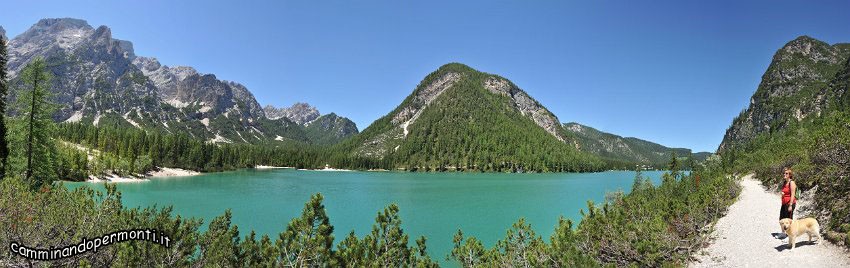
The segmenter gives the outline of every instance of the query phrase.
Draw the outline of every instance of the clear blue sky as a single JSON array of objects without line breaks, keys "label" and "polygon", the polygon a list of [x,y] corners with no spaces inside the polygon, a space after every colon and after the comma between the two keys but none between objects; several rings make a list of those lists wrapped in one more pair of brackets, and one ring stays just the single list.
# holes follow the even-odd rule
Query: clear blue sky
[{"label": "clear blue sky", "polygon": [[336,112],[355,121],[361,130],[391,110],[407,96],[424,76],[447,62],[460,62],[485,72],[499,74],[513,81],[557,115],[562,122],[575,121],[613,133],[701,151],[714,151],[731,121],[747,105],[776,49],[802,34],[831,43],[850,42],[850,3],[843,1],[553,1],[207,1],[3,1],[0,23],[13,37],[44,17],[71,17],[84,19],[94,26],[108,25],[116,38],[133,41],[137,55],[157,57],[164,65],[185,65],[246,85],[263,105],[287,106],[299,101],[316,105],[322,113]]}]

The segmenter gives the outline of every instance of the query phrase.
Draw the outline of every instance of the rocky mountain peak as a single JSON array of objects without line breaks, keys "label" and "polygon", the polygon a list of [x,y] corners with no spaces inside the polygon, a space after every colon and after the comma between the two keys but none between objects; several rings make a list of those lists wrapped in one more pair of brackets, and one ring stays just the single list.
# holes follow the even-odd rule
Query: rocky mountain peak
[{"label": "rocky mountain peak", "polygon": [[0,27],[0,37],[3,37],[5,40],[6,38],[5,32],[6,33],[5,29],[1,26]]},{"label": "rocky mountain peak", "polygon": [[584,126],[575,122],[568,122],[570,123],[565,123],[564,126],[567,130],[574,132],[581,133],[585,131],[585,130]]},{"label": "rocky mountain peak", "polygon": [[318,109],[306,103],[298,102],[287,108],[279,108],[269,105],[266,106],[262,109],[265,111],[266,117],[273,120],[285,117],[298,124],[303,125],[308,123],[316,119],[320,116]]},{"label": "rocky mountain peak", "polygon": [[726,133],[718,151],[719,153],[748,142],[761,133],[778,131],[795,121],[800,121],[810,116],[820,116],[822,112],[828,110],[833,101],[839,97],[840,93],[830,89],[829,83],[839,72],[842,66],[850,57],[850,44],[829,44],[807,36],[801,36],[787,43],[776,52],[770,65],[764,74],[756,92],[752,96],[749,107],[736,117]]},{"label": "rocky mountain peak", "polygon": [[59,30],[71,28],[92,29],[86,20],[79,19],[73,18],[46,18],[40,20],[33,26],[34,28],[51,29],[57,29]]},{"label": "rocky mountain peak", "polygon": [[145,71],[154,71],[162,66],[158,60],[154,57],[138,57],[136,58],[135,58],[133,63],[142,70]]},{"label": "rocky mountain peak", "polygon": [[180,66],[170,67],[166,65],[162,65],[156,57],[137,57],[133,60],[133,64],[135,65],[143,71],[146,76],[157,76],[156,72],[164,75],[168,75],[172,76],[180,82],[189,76],[199,74],[193,67],[185,66]]},{"label": "rocky mountain peak", "polygon": [[199,74],[195,68],[187,66],[176,66],[172,68],[171,69],[172,73],[180,80],[184,80],[186,78],[190,76],[196,75],[200,75]]},{"label": "rocky mountain peak", "polygon": [[94,32],[94,28],[84,20],[68,18],[61,18],[57,19],[43,19],[31,27],[13,40],[13,44],[30,43],[34,47],[45,46],[53,44],[65,49],[72,48],[89,37]]},{"label": "rocky mountain peak", "polygon": [[789,61],[801,58],[812,61],[817,62],[823,61],[829,64],[837,64],[839,59],[838,54],[842,52],[827,43],[807,36],[801,36],[785,44],[776,54],[773,61]]},{"label": "rocky mountain peak", "polygon": [[[116,56],[131,59],[135,57],[132,44],[126,41],[113,39],[110,28],[102,26],[95,29],[84,20],[68,18],[61,18],[57,19],[42,19],[23,33],[9,41],[9,69],[12,77],[22,68],[24,64],[37,57],[45,58],[56,55],[69,55],[77,53],[82,53],[89,57],[100,55],[107,57],[112,57]],[[79,49],[87,50],[89,52],[74,52]]]}]

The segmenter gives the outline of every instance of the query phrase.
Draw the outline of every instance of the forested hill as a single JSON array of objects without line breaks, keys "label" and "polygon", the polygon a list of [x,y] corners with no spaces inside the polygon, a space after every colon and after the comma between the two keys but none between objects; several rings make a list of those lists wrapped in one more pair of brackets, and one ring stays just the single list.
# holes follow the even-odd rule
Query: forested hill
[{"label": "forested hill", "polygon": [[804,36],[791,41],[776,53],[756,92],[752,97],[750,107],[734,119],[718,151],[726,165],[734,168],[741,174],[755,171],[755,177],[770,187],[778,187],[783,181],[782,172],[785,167],[793,168],[795,184],[803,191],[802,198],[811,198],[815,206],[810,214],[822,222],[827,239],[850,245],[850,91],[850,44],[838,44],[832,45]]},{"label": "forested hill", "polygon": [[652,142],[632,137],[624,137],[609,133],[603,132],[591,127],[572,122],[564,124],[564,128],[568,131],[572,132],[577,139],[581,150],[587,152],[592,153],[604,158],[616,161],[638,164],[645,164],[660,167],[669,163],[674,154],[678,157],[687,157],[692,156],[696,162],[704,160],[711,153],[694,153],[693,155],[691,150],[686,148],[671,148]]},{"label": "forested hill", "polygon": [[498,171],[588,171],[602,169],[602,163],[598,157],[578,150],[576,141],[572,134],[563,130],[557,117],[507,79],[498,76],[477,71],[463,64],[450,63],[429,74],[398,107],[372,124],[360,134],[337,145],[335,149],[349,155],[381,159],[392,167],[410,169],[448,169]]}]

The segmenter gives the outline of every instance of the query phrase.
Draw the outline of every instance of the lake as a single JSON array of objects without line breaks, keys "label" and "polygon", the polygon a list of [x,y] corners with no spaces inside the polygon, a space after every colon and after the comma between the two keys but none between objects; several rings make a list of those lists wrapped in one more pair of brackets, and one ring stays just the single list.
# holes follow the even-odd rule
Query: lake
[{"label": "lake", "polygon": [[[165,206],[173,204],[175,212],[183,216],[203,218],[205,224],[231,207],[234,222],[243,237],[253,229],[260,235],[267,234],[274,241],[292,218],[298,217],[311,194],[322,193],[325,198],[324,202],[338,244],[352,229],[361,238],[370,231],[378,212],[392,202],[399,205],[403,229],[410,237],[409,245],[415,245],[414,240],[421,235],[427,236],[428,250],[432,258],[442,262],[451,251],[453,235],[460,229],[468,236],[475,236],[489,248],[504,236],[509,227],[520,218],[524,217],[547,243],[561,215],[578,222],[581,208],[586,208],[586,201],[603,202],[606,192],[629,191],[636,173],[632,171],[611,171],[595,173],[559,173],[537,174],[445,173],[309,171],[288,169],[248,169],[236,171],[204,174],[200,176],[152,178],[147,182],[118,184],[125,207]],[[662,171],[644,171],[642,176],[649,177],[657,185],[661,179]],[[85,185],[103,191],[103,184],[65,182],[71,188]]]}]

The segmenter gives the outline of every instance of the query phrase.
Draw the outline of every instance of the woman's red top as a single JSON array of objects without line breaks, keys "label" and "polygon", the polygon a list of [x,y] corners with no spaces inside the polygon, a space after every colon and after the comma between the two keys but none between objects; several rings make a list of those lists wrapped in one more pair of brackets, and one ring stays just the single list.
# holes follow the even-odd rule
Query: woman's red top
[{"label": "woman's red top", "polygon": [[[791,183],[790,182],[785,184],[782,190],[783,195],[782,196],[782,204],[788,204],[791,198],[791,192],[790,187]],[[796,203],[796,195],[793,203]]]}]

